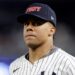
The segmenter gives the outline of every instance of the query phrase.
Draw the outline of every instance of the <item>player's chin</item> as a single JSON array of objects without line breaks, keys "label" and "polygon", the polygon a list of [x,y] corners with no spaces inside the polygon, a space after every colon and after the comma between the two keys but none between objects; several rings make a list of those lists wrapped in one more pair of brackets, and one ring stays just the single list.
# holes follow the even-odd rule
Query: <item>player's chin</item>
[{"label": "player's chin", "polygon": [[26,45],[30,48],[34,49],[34,48],[37,46],[31,43],[29,43]]},{"label": "player's chin", "polygon": [[26,42],[27,46],[30,48],[34,49],[38,47],[38,46],[39,45],[34,42]]},{"label": "player's chin", "polygon": [[25,42],[28,46],[30,45],[34,45],[34,42],[36,41],[26,39]]}]

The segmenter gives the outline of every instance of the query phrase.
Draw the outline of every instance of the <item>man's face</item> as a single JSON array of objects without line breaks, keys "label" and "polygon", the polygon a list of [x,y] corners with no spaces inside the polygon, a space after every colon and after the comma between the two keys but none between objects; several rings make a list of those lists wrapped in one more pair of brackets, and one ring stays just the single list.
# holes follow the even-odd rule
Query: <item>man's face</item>
[{"label": "man's face", "polygon": [[[53,33],[54,26],[48,22],[42,23],[44,24],[37,23],[37,20],[34,24],[34,21],[28,21],[28,23],[24,23],[24,31],[23,32],[24,40],[28,47],[30,47],[35,48],[49,41],[50,37],[53,36],[54,32]],[[35,20],[35,19],[34,18],[34,20]],[[39,22],[39,21],[38,20],[38,22]]]}]

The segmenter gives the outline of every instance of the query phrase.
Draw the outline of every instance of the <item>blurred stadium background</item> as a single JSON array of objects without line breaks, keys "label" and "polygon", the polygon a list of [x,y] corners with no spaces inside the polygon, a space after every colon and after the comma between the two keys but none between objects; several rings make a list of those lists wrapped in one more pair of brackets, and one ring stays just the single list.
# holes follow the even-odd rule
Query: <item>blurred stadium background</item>
[{"label": "blurred stadium background", "polygon": [[24,11],[24,10],[28,5],[29,4],[33,2],[41,2],[46,3],[52,7],[55,11],[57,16],[57,31],[56,33],[54,42],[56,46],[63,48],[63,49],[74,56],[75,56],[75,7],[74,9],[75,5],[75,0],[68,0],[70,1],[66,0],[30,0],[32,1],[28,0],[30,1],[26,0],[28,1],[24,0],[0,0],[0,75],[9,75],[9,73],[8,69],[11,62],[18,57],[26,53],[27,52],[27,48],[24,43],[22,34],[23,26],[18,23],[17,22],[16,17]]}]

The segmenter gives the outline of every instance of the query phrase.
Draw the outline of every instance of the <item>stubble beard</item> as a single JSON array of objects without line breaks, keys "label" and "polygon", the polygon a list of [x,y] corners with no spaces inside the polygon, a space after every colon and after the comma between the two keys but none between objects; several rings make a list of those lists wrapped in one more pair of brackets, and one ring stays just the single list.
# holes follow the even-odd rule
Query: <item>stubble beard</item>
[{"label": "stubble beard", "polygon": [[28,44],[26,45],[34,51],[39,47],[39,45],[33,44]]},{"label": "stubble beard", "polygon": [[41,44],[27,44],[28,48],[30,48],[34,51],[41,46],[42,46],[43,43],[39,43]]}]

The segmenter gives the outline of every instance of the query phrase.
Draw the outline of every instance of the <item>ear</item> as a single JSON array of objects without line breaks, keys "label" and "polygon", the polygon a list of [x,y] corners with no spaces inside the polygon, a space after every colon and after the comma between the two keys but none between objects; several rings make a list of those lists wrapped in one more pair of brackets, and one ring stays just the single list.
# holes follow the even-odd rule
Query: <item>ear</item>
[{"label": "ear", "polygon": [[55,34],[56,30],[56,29],[53,25],[51,28],[50,26],[49,32],[49,36],[53,36]]}]

